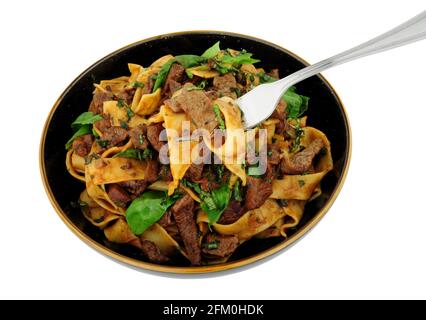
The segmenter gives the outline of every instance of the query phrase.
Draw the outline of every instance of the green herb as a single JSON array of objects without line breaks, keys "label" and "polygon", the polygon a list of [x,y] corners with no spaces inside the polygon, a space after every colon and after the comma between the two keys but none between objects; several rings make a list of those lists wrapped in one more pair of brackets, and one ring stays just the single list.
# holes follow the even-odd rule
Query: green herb
[{"label": "green herb", "polygon": [[298,150],[300,146],[302,136],[304,135],[304,131],[300,126],[300,121],[298,118],[296,124],[294,127],[294,128],[296,132],[296,136],[294,141],[290,150],[290,152],[294,152]]},{"label": "green herb", "polygon": [[92,133],[92,125],[86,124],[79,127],[79,128],[67,142],[65,146],[65,147],[67,150],[71,148],[72,145],[74,140],[80,136]]},{"label": "green herb", "polygon": [[149,158],[152,158],[153,154],[152,150],[147,148],[148,149],[144,149],[143,151],[139,149],[128,149],[124,151],[118,153],[113,156],[114,159],[116,157],[131,158],[143,161]]},{"label": "green herb", "polygon": [[128,129],[129,128],[127,123],[125,121],[121,120],[119,121],[120,123],[120,127],[124,129]]},{"label": "green herb", "polygon": [[135,114],[130,107],[126,107],[126,113],[129,121]]},{"label": "green herb", "polygon": [[193,86],[185,89],[188,91],[201,90],[203,90],[203,89],[196,86]]},{"label": "green herb", "polygon": [[305,181],[303,180],[298,180],[299,187],[301,187],[301,188],[305,185]]},{"label": "green herb", "polygon": [[122,99],[118,99],[117,102],[117,106],[118,108],[122,108],[125,104],[124,100]]},{"label": "green herb", "polygon": [[304,96],[296,93],[296,88],[293,86],[286,91],[282,98],[287,104],[286,112],[287,114],[287,118],[291,119],[295,119],[300,117],[307,110],[309,101],[309,97]]},{"label": "green herb", "polygon": [[242,193],[241,182],[239,179],[235,182],[232,195],[234,200],[242,202],[240,201],[244,200],[242,198]]},{"label": "green herb", "polygon": [[263,175],[265,173],[263,169],[259,166],[251,166],[247,168],[247,174],[250,176],[259,177]]},{"label": "green herb", "polygon": [[208,82],[207,79],[203,79],[197,86],[198,88],[203,89],[205,88]]},{"label": "green herb", "polygon": [[231,88],[231,91],[235,92],[237,96],[237,97],[241,97],[242,95],[241,89],[237,87],[233,88]]},{"label": "green herb", "polygon": [[267,156],[270,157],[274,154],[273,153],[270,149],[267,153]]},{"label": "green herb", "polygon": [[109,141],[107,140],[97,140],[98,145],[103,148],[105,148],[109,145]]},{"label": "green herb", "polygon": [[217,177],[216,181],[219,182],[221,182],[224,172],[225,167],[222,165],[215,165],[216,173],[217,173]]},{"label": "green herb", "polygon": [[215,240],[215,241],[209,243],[205,243],[202,245],[204,249],[205,248],[209,250],[217,249],[219,245],[220,241],[219,240]]},{"label": "green herb", "polygon": [[92,126],[94,122],[98,121],[103,119],[101,115],[96,115],[91,112],[84,112],[77,117],[75,121],[71,124],[71,128],[72,128],[74,132],[72,137],[69,139],[65,145],[66,150],[70,149],[74,140],[79,137],[86,134],[93,134]]},{"label": "green herb", "polygon": [[89,205],[85,202],[79,199],[78,202],[78,203],[80,207],[85,207]]},{"label": "green herb", "polygon": [[135,81],[131,83],[130,86],[134,88],[143,88],[144,86],[144,84],[143,83],[138,81]]},{"label": "green herb", "polygon": [[260,72],[256,74],[259,78],[260,84],[269,83],[279,80],[269,75],[264,72]]},{"label": "green herb", "polygon": [[197,193],[200,195],[204,192],[201,188],[199,184],[191,182],[186,179],[182,179],[181,182],[185,187],[187,187],[191,188]]},{"label": "green herb", "polygon": [[144,137],[142,133],[139,133],[138,137],[138,141],[141,146],[144,142]]},{"label": "green herb", "polygon": [[223,131],[224,131],[226,127],[225,128],[225,123],[222,117],[222,115],[219,107],[216,103],[215,105],[214,103],[213,110],[215,114],[216,119],[218,123],[219,128]]},{"label": "green herb", "polygon": [[96,130],[93,128],[92,129],[92,134],[93,134],[95,138],[99,138],[100,137]]},{"label": "green herb", "polygon": [[209,226],[217,222],[223,212],[228,206],[231,196],[231,191],[228,184],[224,184],[219,188],[214,190],[207,196],[201,196],[201,208],[206,212],[209,220]]},{"label": "green herb", "polygon": [[182,65],[184,68],[188,68],[199,65],[207,60],[206,58],[195,55],[191,55],[187,54],[189,55],[180,55],[175,57],[175,61]]},{"label": "green herb", "polygon": [[222,75],[223,75],[230,72],[236,72],[239,70],[231,66],[226,66],[223,64],[219,62],[215,62],[214,66],[212,67],[215,69]]},{"label": "green herb", "polygon": [[193,73],[188,70],[185,70],[185,72],[188,78],[192,79],[193,77]]},{"label": "green herb", "polygon": [[250,74],[249,77],[250,81],[253,82],[255,81],[255,78],[253,74]]},{"label": "green herb", "polygon": [[182,179],[181,182],[184,186],[192,188],[196,193],[198,193],[201,199],[201,207],[207,215],[209,220],[209,225],[216,223],[219,219],[221,215],[228,205],[231,197],[231,191],[228,184],[224,184],[219,188],[212,191],[210,193],[202,190],[199,184],[191,182],[185,179]]},{"label": "green herb", "polygon": [[172,65],[175,61],[174,59],[171,59],[163,65],[157,75],[156,79],[152,92],[155,92],[157,89],[162,87],[166,79]]},{"label": "green herb", "polygon": [[260,60],[251,58],[252,54],[253,53],[249,53],[242,51],[242,52],[237,55],[238,56],[225,55],[216,60],[220,63],[230,64],[237,67],[241,66],[243,64],[253,64],[259,62],[260,62]]},{"label": "green herb", "polygon": [[84,157],[85,163],[87,165],[91,163],[93,161],[91,160],[98,159],[101,157],[98,154],[94,153],[90,154],[88,156]]},{"label": "green herb", "polygon": [[132,232],[138,236],[142,234],[155,223],[160,220],[169,207],[175,203],[179,196],[170,197],[169,198],[165,192],[155,191],[147,191],[133,201],[132,202],[126,211],[126,220]]},{"label": "green herb", "polygon": [[220,51],[220,41],[218,41],[211,47],[206,50],[201,56],[202,57],[208,59],[214,58]]},{"label": "green herb", "polygon": [[77,119],[71,124],[71,128],[75,130],[80,128],[83,125],[93,124],[95,122],[103,119],[101,115],[96,115],[91,112],[85,112],[78,116]]}]

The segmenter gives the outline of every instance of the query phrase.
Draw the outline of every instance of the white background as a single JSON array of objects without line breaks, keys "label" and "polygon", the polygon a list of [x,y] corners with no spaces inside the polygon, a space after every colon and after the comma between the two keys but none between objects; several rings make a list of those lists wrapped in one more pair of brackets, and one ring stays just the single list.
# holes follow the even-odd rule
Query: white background
[{"label": "white background", "polygon": [[199,29],[224,30],[249,34],[284,46],[312,63],[355,45],[391,28],[424,10],[424,1],[335,1],[203,1],[115,1],[85,1],[80,5],[75,1],[64,3],[57,1],[0,1],[0,31],[1,37],[0,63],[2,100],[1,143],[0,298],[51,298],[214,299],[383,298],[426,298],[426,211],[425,207],[426,155],[425,147],[426,105],[425,100],[426,40],[341,66],[324,73],[341,97],[349,113],[353,135],[353,155],[349,173],[342,192],[329,212],[317,227],[295,246],[267,262],[245,270],[208,277],[174,277],[137,271],[105,258],[81,242],[61,221],[50,204],[43,188],[39,172],[38,151],[42,127],[51,107],[64,88],[84,69],[110,52],[135,41],[163,33]]}]

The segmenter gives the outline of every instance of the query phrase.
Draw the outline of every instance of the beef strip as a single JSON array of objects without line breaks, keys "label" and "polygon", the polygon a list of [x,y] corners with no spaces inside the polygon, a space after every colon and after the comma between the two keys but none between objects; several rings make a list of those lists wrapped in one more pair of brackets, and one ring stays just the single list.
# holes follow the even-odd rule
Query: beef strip
[{"label": "beef strip", "polygon": [[164,86],[164,95],[168,98],[172,96],[175,91],[181,87],[181,83],[185,70],[185,68],[179,64],[175,63],[171,66],[171,67],[166,79]]},{"label": "beef strip", "polygon": [[114,95],[114,100],[122,100],[128,105],[130,105],[132,102],[136,89],[134,88],[125,88]]},{"label": "beef strip", "polygon": [[217,126],[217,121],[213,109],[212,101],[208,97],[204,91],[200,90],[196,90],[188,91],[187,87],[182,88],[182,93],[170,99],[165,102],[173,111],[178,112],[182,110],[188,115],[197,128],[203,128],[210,132]]},{"label": "beef strip", "polygon": [[280,100],[276,108],[272,114],[271,117],[274,118],[281,120],[286,120],[286,111],[287,105],[285,101]]},{"label": "beef strip", "polygon": [[199,265],[201,261],[201,251],[200,247],[198,231],[195,220],[193,211],[194,207],[194,201],[189,195],[185,195],[185,196],[177,201],[173,206],[171,210],[181,236],[182,237],[187,254],[192,265]]},{"label": "beef strip", "polygon": [[213,101],[219,98],[219,93],[217,91],[213,90],[209,90],[205,92],[207,93],[206,94],[209,99]]},{"label": "beef strip", "polygon": [[247,178],[247,186],[245,202],[245,206],[247,210],[252,210],[257,208],[263,205],[263,204],[268,198],[272,193],[272,183],[270,179],[256,178],[249,176]]},{"label": "beef strip", "polygon": [[322,140],[318,138],[314,140],[303,150],[297,153],[292,157],[285,156],[281,162],[281,169],[283,173],[288,174],[301,174],[310,170],[311,170],[313,160],[318,153],[324,148],[324,144]]},{"label": "beef strip", "polygon": [[206,237],[204,243],[202,251],[209,256],[220,257],[222,258],[231,255],[236,249],[238,247],[239,241],[238,237],[234,235],[222,235],[210,233]]},{"label": "beef strip", "polygon": [[76,154],[82,157],[83,157],[87,156],[90,152],[91,148],[93,144],[94,140],[93,136],[91,134],[87,134],[79,137],[73,141],[72,148]]},{"label": "beef strip", "polygon": [[218,221],[219,224],[225,224],[223,225],[231,224],[238,220],[245,212],[245,208],[241,207],[241,203],[235,200],[230,202],[228,206],[222,214],[219,220]]},{"label": "beef strip", "polygon": [[276,79],[279,79],[279,69],[272,69],[271,71],[266,74]]},{"label": "beef strip", "polygon": [[161,123],[154,123],[156,124],[152,124],[147,127],[147,137],[149,141],[154,148],[157,152],[160,152],[161,148],[167,143],[164,141],[160,141],[160,135],[162,131],[164,128]]},{"label": "beef strip", "polygon": [[96,121],[94,124],[95,128],[102,132],[103,136],[102,135],[102,140],[105,140],[109,142],[107,147],[110,147],[118,145],[122,145],[128,137],[129,136],[127,130],[117,126],[112,126],[110,120],[108,119],[104,119],[102,120]]},{"label": "beef strip", "polygon": [[147,137],[147,129],[146,125],[141,124],[136,127],[131,129],[129,133],[130,137],[131,140],[135,148],[143,150],[147,148],[149,144]]},{"label": "beef strip", "polygon": [[237,88],[237,85],[235,77],[230,73],[228,73],[222,76],[218,76],[214,77],[213,81],[213,85],[214,89],[218,92],[219,96],[227,96],[233,98],[231,99],[235,99],[237,98],[237,94],[235,92],[235,88]]},{"label": "beef strip", "polygon": [[148,183],[144,180],[132,180],[128,181],[120,182],[119,185],[128,192],[133,199],[140,195],[146,188]]},{"label": "beef strip", "polygon": [[114,99],[114,96],[112,92],[108,91],[103,91],[99,89],[96,89],[93,95],[93,98],[91,102],[89,107],[89,111],[94,113],[95,114],[102,114],[103,112],[103,102],[105,101],[109,101]]},{"label": "beef strip", "polygon": [[159,175],[159,179],[165,181],[172,181],[173,179],[173,175],[172,177],[170,166],[166,165],[162,165],[160,166]]},{"label": "beef strip", "polygon": [[162,226],[164,228],[166,228],[170,226],[175,224],[171,211],[166,211],[168,212],[165,212],[161,219],[158,222],[158,224]]},{"label": "beef strip", "polygon": [[117,206],[121,207],[125,207],[127,202],[131,201],[132,199],[129,195],[120,185],[116,184],[110,184],[108,188],[108,196]]},{"label": "beef strip", "polygon": [[157,180],[158,176],[158,170],[159,164],[157,160],[153,159],[154,160],[147,160],[147,166],[145,172],[144,181],[151,183]]},{"label": "beef strip", "polygon": [[156,245],[156,244],[148,240],[142,240],[141,243],[142,250],[151,262],[157,263],[162,264],[160,263],[165,263],[169,261],[169,258],[163,254],[161,252],[157,246]]},{"label": "beef strip", "polygon": [[187,171],[186,172],[184,178],[189,180],[193,182],[201,179],[202,177],[202,175],[204,164],[191,164]]},{"label": "beef strip", "polygon": [[267,162],[274,165],[278,165],[280,162],[280,147],[276,144],[269,144],[267,147],[268,151],[267,156]]}]

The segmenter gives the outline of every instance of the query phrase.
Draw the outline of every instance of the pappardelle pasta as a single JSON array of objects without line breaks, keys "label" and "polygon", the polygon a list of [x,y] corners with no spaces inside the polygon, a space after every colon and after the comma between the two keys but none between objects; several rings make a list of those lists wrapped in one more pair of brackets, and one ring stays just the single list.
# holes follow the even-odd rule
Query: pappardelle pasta
[{"label": "pappardelle pasta", "polygon": [[78,203],[85,218],[104,232],[106,239],[114,243],[137,247],[150,263],[173,264],[181,257],[194,266],[227,262],[241,244],[253,238],[260,239],[275,237],[287,238],[289,229],[297,227],[303,216],[305,204],[321,194],[320,182],[333,166],[329,141],[321,131],[307,125],[306,112],[310,98],[297,93],[293,86],[285,93],[272,116],[252,130],[244,130],[244,117],[236,102],[237,98],[260,84],[276,81],[279,77],[278,69],[266,70],[255,66],[260,61],[244,50],[221,49],[219,41],[202,54],[167,55],[160,58],[147,67],[132,63],[128,63],[129,75],[94,83],[93,98],[87,112],[82,113],[71,125],[74,134],[66,144],[66,167],[71,175],[85,184]]}]

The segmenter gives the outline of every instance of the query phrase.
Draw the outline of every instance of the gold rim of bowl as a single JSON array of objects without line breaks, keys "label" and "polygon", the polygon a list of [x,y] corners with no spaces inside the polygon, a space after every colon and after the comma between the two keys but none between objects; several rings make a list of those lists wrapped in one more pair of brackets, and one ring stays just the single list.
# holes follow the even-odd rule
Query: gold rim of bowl
[{"label": "gold rim of bowl", "polygon": [[[107,256],[115,259],[121,262],[135,267],[153,271],[184,274],[208,273],[228,270],[245,266],[266,258],[277,253],[290,246],[311,230],[324,216],[333,204],[341,190],[346,178],[351,158],[352,148],[352,136],[351,129],[347,113],[343,104],[340,98],[332,86],[322,75],[318,75],[327,85],[333,93],[342,109],[346,123],[348,151],[344,165],[342,174],[339,178],[336,186],[330,198],[324,206],[314,217],[287,239],[266,250],[249,257],[234,261],[216,265],[211,265],[195,267],[189,267],[169,266],[149,263],[125,256],[110,249],[102,245],[91,238],[74,225],[59,205],[55,198],[48,182],[44,160],[45,142],[47,133],[52,117],[63,97],[80,77],[89,69],[94,65],[101,63],[106,57],[104,57],[85,70],[64,90],[55,103],[49,113],[42,132],[39,154],[39,162],[42,180],[49,199],[55,210],[61,219],[68,227],[75,234],[88,245]],[[290,51],[275,44],[252,36],[236,33],[220,31],[201,30],[199,31],[185,31],[165,34],[152,37],[132,43],[122,48],[115,51],[107,56],[111,56],[123,50],[139,44],[158,39],[174,36],[194,34],[215,34],[240,37],[262,43],[280,50],[297,59],[306,65],[309,65],[306,61]]]}]

